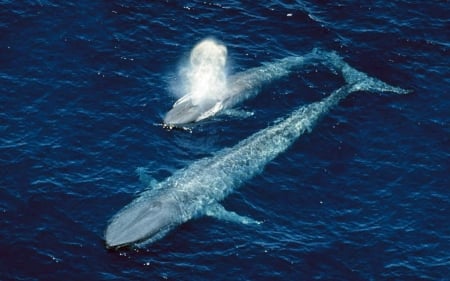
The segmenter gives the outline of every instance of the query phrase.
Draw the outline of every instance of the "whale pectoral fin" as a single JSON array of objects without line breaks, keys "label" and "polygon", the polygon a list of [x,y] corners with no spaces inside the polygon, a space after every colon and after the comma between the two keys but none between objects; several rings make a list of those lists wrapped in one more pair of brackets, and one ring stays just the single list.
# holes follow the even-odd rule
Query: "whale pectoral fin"
[{"label": "whale pectoral fin", "polygon": [[242,216],[238,214],[235,212],[226,210],[221,204],[217,203],[210,205],[206,210],[205,215],[212,217],[214,217],[220,220],[224,220],[248,225],[259,225],[263,222],[258,221],[246,216]]},{"label": "whale pectoral fin", "polygon": [[247,111],[242,109],[226,109],[224,112],[225,115],[233,117],[233,118],[242,119],[248,118],[254,115],[255,113],[251,111]]},{"label": "whale pectoral fin", "polygon": [[152,188],[157,185],[157,180],[147,173],[145,168],[143,167],[140,167],[136,168],[136,174],[138,175],[139,179],[140,182],[144,185],[150,188]]}]

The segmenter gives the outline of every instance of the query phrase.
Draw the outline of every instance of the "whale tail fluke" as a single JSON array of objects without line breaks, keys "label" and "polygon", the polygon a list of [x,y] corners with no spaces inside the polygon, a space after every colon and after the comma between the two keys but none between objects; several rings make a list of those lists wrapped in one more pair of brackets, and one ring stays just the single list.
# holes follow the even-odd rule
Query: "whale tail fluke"
[{"label": "whale tail fluke", "polygon": [[352,85],[352,91],[386,92],[391,92],[397,94],[407,94],[413,91],[401,88],[390,85],[376,78],[368,76],[368,75],[362,72],[357,70],[344,61],[342,57],[335,52],[331,52],[325,51],[318,49],[314,49],[313,52],[315,55],[321,62],[323,64],[332,70],[337,72],[341,74],[345,80],[347,84]]},{"label": "whale tail fluke", "polygon": [[355,69],[347,64],[345,64],[341,69],[343,77],[348,84],[353,85],[352,90],[355,91],[381,92],[389,92],[397,94],[407,94],[412,91],[398,87],[390,85],[376,78],[371,77],[364,73]]}]

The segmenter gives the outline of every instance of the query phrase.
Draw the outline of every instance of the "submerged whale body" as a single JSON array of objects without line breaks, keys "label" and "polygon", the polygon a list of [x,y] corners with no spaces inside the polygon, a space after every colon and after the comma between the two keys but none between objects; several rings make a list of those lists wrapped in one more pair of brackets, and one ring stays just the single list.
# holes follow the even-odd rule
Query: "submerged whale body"
[{"label": "submerged whale body", "polygon": [[178,171],[165,180],[154,185],[151,189],[141,193],[138,197],[112,217],[106,229],[105,236],[107,248],[117,248],[133,245],[145,245],[163,237],[166,233],[181,224],[191,219],[202,215],[206,215],[247,224],[258,224],[255,220],[224,209],[220,202],[234,190],[256,175],[262,172],[265,165],[285,150],[304,133],[311,130],[318,120],[328,112],[350,93],[360,91],[392,92],[398,94],[407,94],[406,90],[391,86],[354,69],[347,64],[335,53],[317,52],[330,63],[330,67],[340,71],[346,81],[345,85],[338,89],[322,100],[299,108],[284,119],[269,127],[260,131],[241,141],[233,147],[223,149],[213,156],[201,159]]}]

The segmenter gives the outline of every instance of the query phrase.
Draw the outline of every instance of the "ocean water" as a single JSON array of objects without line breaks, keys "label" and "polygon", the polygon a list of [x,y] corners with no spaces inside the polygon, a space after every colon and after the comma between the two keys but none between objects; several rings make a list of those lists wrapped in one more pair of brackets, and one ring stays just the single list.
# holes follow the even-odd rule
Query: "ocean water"
[{"label": "ocean water", "polygon": [[[7,1],[0,1],[0,280],[450,280],[450,160],[450,36],[449,1],[339,1],[229,1],[225,3],[202,1]],[[146,188],[136,169],[159,181],[198,159],[210,156],[222,148],[230,147],[302,105],[320,100],[342,85],[341,77],[320,66],[306,67],[264,87],[256,98],[246,101],[237,110],[242,114],[222,115],[196,125],[191,131],[166,130],[161,127],[162,118],[176,100],[173,89],[180,83],[178,72],[180,65],[194,45],[206,37],[214,37],[228,47],[231,74],[286,56],[307,54],[314,48],[335,51],[355,68],[391,84],[412,90],[413,94],[400,96],[363,93],[351,95],[285,152],[267,165],[264,171],[224,200],[223,205],[228,209],[264,222],[257,227],[201,217],[183,224],[158,241],[142,248],[107,251],[104,245],[104,232],[110,218]]]}]

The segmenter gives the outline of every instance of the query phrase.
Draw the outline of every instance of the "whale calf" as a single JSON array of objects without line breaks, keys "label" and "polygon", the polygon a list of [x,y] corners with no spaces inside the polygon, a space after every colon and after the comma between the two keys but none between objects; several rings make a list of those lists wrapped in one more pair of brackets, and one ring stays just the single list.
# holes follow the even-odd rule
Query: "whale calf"
[{"label": "whale calf", "polygon": [[152,188],[143,192],[135,199],[112,217],[105,231],[106,248],[118,248],[126,246],[142,246],[161,238],[169,231],[181,224],[193,218],[206,215],[228,220],[249,224],[258,222],[252,219],[224,209],[220,203],[224,198],[251,178],[262,172],[265,165],[284,151],[305,132],[311,131],[318,120],[328,112],[350,93],[361,91],[390,92],[398,94],[407,94],[407,90],[392,86],[369,76],[353,68],[346,63],[336,53],[319,52],[336,70],[340,71],[346,82],[342,87],[336,90],[324,99],[299,108],[295,110],[285,118],[241,141],[233,147],[223,149],[211,157],[204,158],[194,162],[186,168],[179,170],[162,182],[154,184]]},{"label": "whale calf", "polygon": [[171,127],[200,121],[215,115],[222,110],[230,108],[243,101],[257,95],[261,87],[275,80],[289,75],[293,70],[309,64],[316,60],[317,56],[313,53],[302,56],[292,56],[270,62],[227,77],[224,70],[226,59],[226,49],[223,45],[219,45],[209,40],[205,40],[198,44],[193,50],[191,54],[191,73],[188,74],[191,81],[186,89],[187,93],[176,101],[173,106],[166,114],[163,121],[166,126]]}]

